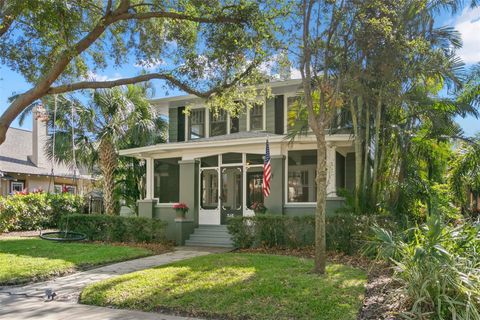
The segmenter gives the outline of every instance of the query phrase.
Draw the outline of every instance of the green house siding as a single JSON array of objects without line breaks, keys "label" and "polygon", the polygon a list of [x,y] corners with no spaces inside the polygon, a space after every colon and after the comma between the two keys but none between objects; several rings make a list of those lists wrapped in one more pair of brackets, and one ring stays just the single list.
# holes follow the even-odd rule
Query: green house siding
[{"label": "green house siding", "polygon": [[[299,216],[314,215],[316,209],[315,205],[294,205],[290,206],[285,206],[283,212],[286,216]],[[327,199],[326,204],[326,216],[330,216],[334,215],[339,208],[343,207],[345,202],[343,198],[330,198],[332,199]]]},{"label": "green house siding", "polygon": [[169,142],[177,142],[178,140],[178,108],[176,107],[172,107],[170,108],[169,109]]}]

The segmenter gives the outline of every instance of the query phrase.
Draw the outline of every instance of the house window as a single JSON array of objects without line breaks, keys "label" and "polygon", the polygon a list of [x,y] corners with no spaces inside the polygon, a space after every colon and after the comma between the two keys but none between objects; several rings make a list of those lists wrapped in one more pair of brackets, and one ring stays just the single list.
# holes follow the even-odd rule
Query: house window
[{"label": "house window", "polygon": [[180,171],[180,167],[178,163],[182,158],[171,158],[167,159],[154,159],[154,198],[159,199],[159,203],[170,203],[179,202],[179,189],[180,179],[179,175]]},{"label": "house window", "polygon": [[264,203],[263,190],[263,167],[255,167],[253,168],[249,168],[246,174],[247,190],[247,207],[250,208],[255,202],[259,202]]},{"label": "house window", "polygon": [[12,190],[9,192],[13,193],[17,192],[21,192],[25,189],[24,186],[24,182],[22,181],[12,181],[11,184],[10,189]]},{"label": "house window", "polygon": [[66,193],[75,194],[76,192],[76,186],[71,185],[67,185],[55,184],[54,187],[54,193]]},{"label": "house window", "polygon": [[189,132],[190,140],[198,139],[201,138],[205,137],[205,109],[193,109],[195,110],[191,110],[189,118]]},{"label": "house window", "polygon": [[206,169],[201,171],[201,187],[202,185],[201,208],[209,210],[208,209],[212,210],[218,208],[218,171],[215,169]]},{"label": "house window", "polygon": [[239,118],[238,116],[236,117],[231,117],[230,120],[230,133],[238,133],[239,131]]},{"label": "house window", "polygon": [[288,152],[288,202],[316,202],[316,185],[315,181],[317,157],[316,150],[303,150],[301,151],[292,151]]},{"label": "house window", "polygon": [[219,110],[218,114],[210,113],[210,136],[216,136],[223,135],[227,134],[227,112],[224,110]]},{"label": "house window", "polygon": [[263,130],[263,104],[255,104],[250,110],[250,130],[253,131],[258,131]]}]

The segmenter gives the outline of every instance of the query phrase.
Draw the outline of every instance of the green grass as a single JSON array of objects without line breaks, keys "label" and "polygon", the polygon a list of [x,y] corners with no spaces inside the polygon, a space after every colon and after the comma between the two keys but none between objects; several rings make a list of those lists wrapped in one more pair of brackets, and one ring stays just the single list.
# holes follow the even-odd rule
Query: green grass
[{"label": "green grass", "polygon": [[150,255],[150,251],[145,249],[101,244],[75,243],[65,243],[55,242],[33,238],[11,238],[6,239],[0,239],[0,285],[25,283],[26,282],[45,279],[53,276],[67,273],[76,269],[81,269],[96,265],[125,260]]},{"label": "green grass", "polygon": [[88,286],[82,293],[81,302],[87,304],[151,311],[167,312],[195,316],[235,319],[332,319],[336,320],[355,319],[362,302],[366,280],[365,272],[351,267],[335,264],[327,265],[327,276],[318,276],[311,273],[313,266],[312,260],[293,257],[256,254],[238,254],[231,253],[199,257],[159,267],[117,277]]}]

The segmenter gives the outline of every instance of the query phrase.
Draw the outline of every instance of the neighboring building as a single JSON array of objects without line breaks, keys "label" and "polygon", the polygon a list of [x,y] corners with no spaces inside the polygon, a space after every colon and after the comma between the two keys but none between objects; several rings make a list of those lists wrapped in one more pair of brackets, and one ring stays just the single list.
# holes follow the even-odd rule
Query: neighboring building
[{"label": "neighboring building", "polygon": [[[216,118],[211,114],[202,99],[190,95],[156,99],[151,102],[169,119],[169,143],[124,150],[120,150],[120,155],[135,157],[146,161],[146,198],[139,202],[139,215],[163,220],[169,223],[167,237],[181,244],[195,231],[187,243],[199,245],[229,244],[228,239],[220,240],[228,217],[254,215],[250,208],[253,202],[264,202],[269,213],[295,216],[313,214],[316,206],[316,196],[315,175],[317,158],[315,137],[311,135],[300,137],[292,144],[286,139],[287,123],[290,108],[298,97],[301,80],[290,80],[270,83],[273,97],[268,99],[259,97],[259,104],[234,118],[224,111]],[[342,188],[354,190],[354,150],[352,136],[347,129],[342,131],[346,133],[328,135],[327,157],[328,177],[327,194],[327,211],[332,214],[345,200],[337,195],[337,190]],[[267,137],[270,145],[272,173],[270,196],[263,200],[262,187],[263,156]],[[176,220],[172,204],[183,201],[190,209],[185,220]],[[192,108],[188,116],[183,113],[187,105]]]},{"label": "neighboring building", "polygon": [[59,192],[66,191],[79,194],[86,192],[91,187],[91,177],[83,170],[74,174],[73,170],[64,164],[55,163],[53,167],[54,177],[51,176],[52,165],[45,155],[45,146],[48,136],[46,123],[41,118],[33,117],[33,131],[11,128],[7,131],[6,140],[0,147],[0,196],[4,196],[25,190],[31,192],[37,190],[42,190],[45,192]]}]

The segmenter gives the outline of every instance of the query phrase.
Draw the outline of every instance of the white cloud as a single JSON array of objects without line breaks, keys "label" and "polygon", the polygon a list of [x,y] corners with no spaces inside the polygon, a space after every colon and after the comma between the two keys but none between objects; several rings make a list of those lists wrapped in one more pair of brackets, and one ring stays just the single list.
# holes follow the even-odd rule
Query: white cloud
[{"label": "white cloud", "polygon": [[463,43],[463,47],[458,51],[458,54],[463,60],[467,64],[480,62],[480,7],[472,9],[469,8],[464,10],[460,16],[456,19],[454,23],[454,27],[461,35]]},{"label": "white cloud", "polygon": [[292,67],[291,67],[290,71],[291,73],[290,78],[293,79],[301,79],[301,74],[299,69]]}]

